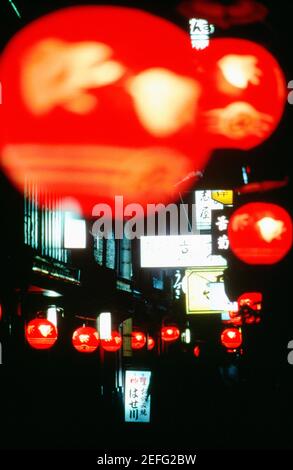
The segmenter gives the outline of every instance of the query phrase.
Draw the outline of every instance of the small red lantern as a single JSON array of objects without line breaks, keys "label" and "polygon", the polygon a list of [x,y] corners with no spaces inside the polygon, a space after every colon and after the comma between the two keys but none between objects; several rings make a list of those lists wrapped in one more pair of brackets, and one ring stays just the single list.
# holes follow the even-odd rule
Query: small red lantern
[{"label": "small red lantern", "polygon": [[194,348],[193,353],[196,358],[198,358],[200,355],[201,351],[199,345],[196,345]]},{"label": "small red lantern", "polygon": [[235,312],[229,312],[230,320],[226,322],[232,324],[235,326],[242,326],[242,317],[239,313],[239,311]]},{"label": "small red lantern", "polygon": [[230,219],[228,230],[228,235],[230,242],[230,248],[237,257],[247,264],[274,264],[281,260],[288,252],[292,246],[292,219],[285,209],[277,205],[269,203],[249,203],[244,205],[235,211]]},{"label": "small red lantern", "polygon": [[242,307],[247,306],[253,310],[256,311],[260,311],[262,307],[262,293],[258,292],[247,292],[240,295],[237,301],[239,310]]},{"label": "small red lantern", "polygon": [[73,333],[72,340],[73,345],[76,350],[83,353],[91,353],[95,351],[98,347],[99,343],[99,337],[98,333],[96,329],[92,327],[80,327]]},{"label": "small red lantern", "polygon": [[222,332],[221,337],[221,341],[222,345],[226,347],[227,349],[234,350],[240,347],[242,343],[242,334],[240,329],[234,328],[227,328]]},{"label": "small red lantern", "polygon": [[112,338],[108,340],[102,339],[101,341],[101,345],[104,350],[110,352],[115,352],[119,350],[121,348],[122,344],[122,339],[121,334],[117,331],[112,331],[111,337]]},{"label": "small red lantern", "polygon": [[58,337],[57,329],[54,324],[46,319],[37,318],[29,322],[26,328],[26,338],[31,347],[35,349],[48,349],[52,347],[55,343]]},{"label": "small red lantern", "polygon": [[148,350],[152,350],[155,346],[155,340],[150,336],[148,336],[147,344],[147,348]]},{"label": "small red lantern", "polygon": [[131,343],[132,349],[139,350],[137,349],[142,349],[146,344],[146,336],[143,332],[137,331],[133,332],[132,333],[132,338]]},{"label": "small red lantern", "polygon": [[170,342],[175,341],[179,338],[180,334],[180,333],[179,329],[175,326],[166,326],[161,329],[161,337],[163,341]]}]

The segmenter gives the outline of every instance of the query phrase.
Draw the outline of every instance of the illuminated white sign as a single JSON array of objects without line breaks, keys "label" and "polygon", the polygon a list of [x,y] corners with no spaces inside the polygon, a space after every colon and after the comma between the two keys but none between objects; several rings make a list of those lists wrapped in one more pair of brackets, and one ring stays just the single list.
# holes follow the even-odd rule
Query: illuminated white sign
[{"label": "illuminated white sign", "polygon": [[55,306],[49,306],[47,310],[47,320],[48,320],[56,326],[57,326],[57,307]]},{"label": "illuminated white sign", "polygon": [[209,266],[226,266],[226,261],[221,255],[212,255],[212,239],[211,235],[169,235],[165,236],[149,236],[141,237],[141,267],[147,268],[174,267],[186,267]]},{"label": "illuminated white sign", "polygon": [[214,25],[210,24],[206,19],[192,18],[189,21],[190,31],[190,35],[191,39],[192,47],[198,50],[202,50],[208,47],[210,39],[210,35],[214,33],[215,29]]},{"label": "illuminated white sign", "polygon": [[125,422],[148,423],[150,422],[151,403],[150,387],[151,375],[151,371],[143,371],[125,370],[125,398],[124,402],[125,410]]},{"label": "illuminated white sign", "polygon": [[174,292],[174,296],[176,300],[180,299],[181,295],[182,287],[182,274],[180,270],[178,268],[175,273],[173,287]]},{"label": "illuminated white sign", "polygon": [[77,219],[78,218],[73,218],[69,215],[66,214],[64,225],[64,248],[71,249],[82,249],[86,248],[86,224],[85,220]]},{"label": "illuminated white sign", "polygon": [[222,210],[226,206],[232,206],[233,202],[233,190],[199,190],[195,192],[196,218],[196,230],[211,230],[212,222],[212,210]]},{"label": "illuminated white sign", "polygon": [[111,313],[109,312],[104,312],[99,315],[98,320],[98,330],[100,338],[101,339],[105,340],[109,340],[111,339],[112,329],[112,324]]}]

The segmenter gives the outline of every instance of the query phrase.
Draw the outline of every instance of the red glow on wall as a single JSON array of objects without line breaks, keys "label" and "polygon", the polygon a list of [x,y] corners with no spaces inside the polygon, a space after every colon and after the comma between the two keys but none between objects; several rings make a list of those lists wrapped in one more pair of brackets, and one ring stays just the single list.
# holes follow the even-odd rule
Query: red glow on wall
[{"label": "red glow on wall", "polygon": [[144,348],[145,344],[146,346],[146,340],[147,342],[146,336],[143,332],[139,331],[134,331],[136,332],[132,332],[132,336],[131,343],[132,349],[138,350]]},{"label": "red glow on wall", "polygon": [[221,334],[221,341],[222,345],[229,349],[233,350],[238,348],[241,346],[242,342],[242,335],[241,330],[240,330],[236,328],[226,328]]},{"label": "red glow on wall", "polygon": [[147,344],[147,348],[148,350],[152,350],[155,346],[155,340],[150,336],[148,336]]},{"label": "red glow on wall", "polygon": [[[137,9],[105,6],[82,6],[58,10],[34,21],[18,33],[10,42],[3,54],[0,66],[1,80],[5,95],[1,111],[5,125],[1,127],[2,166],[17,187],[23,189],[25,176],[38,183],[39,189],[52,191],[59,196],[75,198],[81,205],[85,213],[91,215],[93,206],[98,203],[107,203],[113,206],[114,195],[123,195],[125,203],[134,202],[142,204],[168,201],[177,196],[175,185],[192,171],[202,169],[210,155],[204,138],[197,138],[202,130],[198,129],[199,101],[202,86],[195,78],[194,62],[188,34],[171,22]],[[17,124],[14,118],[17,108]]]},{"label": "red glow on wall", "polygon": [[72,344],[76,350],[82,353],[92,353],[98,348],[99,344],[99,337],[98,333],[96,329],[92,327],[81,327],[74,331],[72,338]]},{"label": "red glow on wall", "polygon": [[45,319],[38,318],[29,322],[26,328],[26,338],[31,347],[35,349],[48,349],[52,347],[55,343],[58,337],[57,329],[54,324],[49,321]]},{"label": "red glow on wall", "polygon": [[112,338],[108,340],[102,339],[101,341],[101,345],[104,350],[110,352],[115,352],[119,350],[121,348],[122,344],[122,339],[121,334],[117,331],[112,331],[111,337]]},{"label": "red glow on wall", "polygon": [[228,28],[234,25],[248,24],[264,20],[268,13],[268,8],[258,1],[254,0],[235,0],[226,5],[219,1],[215,0],[182,0],[179,4],[178,9],[181,13],[189,18],[192,17],[208,19],[210,22],[224,29]]},{"label": "red glow on wall", "polygon": [[180,333],[179,329],[175,326],[166,326],[161,329],[161,337],[163,341],[170,342],[175,341],[179,338],[180,334]]},{"label": "red glow on wall", "polygon": [[230,219],[228,230],[228,235],[230,242],[230,248],[238,258],[248,264],[272,264],[276,263],[286,256],[292,246],[292,219],[285,209],[277,205],[268,203],[249,203],[241,207],[235,211]]}]

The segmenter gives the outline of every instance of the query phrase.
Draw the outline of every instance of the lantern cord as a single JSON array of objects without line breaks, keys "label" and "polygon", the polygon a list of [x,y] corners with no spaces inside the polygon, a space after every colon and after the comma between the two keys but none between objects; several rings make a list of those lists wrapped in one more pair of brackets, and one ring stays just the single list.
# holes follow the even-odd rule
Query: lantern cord
[{"label": "lantern cord", "polygon": [[21,15],[17,7],[12,0],[8,0],[11,6],[15,12],[19,19],[20,17],[21,19]]},{"label": "lantern cord", "polygon": [[75,315],[76,318],[87,321],[96,321],[96,318],[88,317],[77,315]]}]

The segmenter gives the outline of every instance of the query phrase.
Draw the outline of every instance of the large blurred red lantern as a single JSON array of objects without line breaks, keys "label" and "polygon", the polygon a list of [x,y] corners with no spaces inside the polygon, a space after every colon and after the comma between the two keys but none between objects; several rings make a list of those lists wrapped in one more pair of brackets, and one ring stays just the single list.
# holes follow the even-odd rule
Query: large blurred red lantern
[{"label": "large blurred red lantern", "polygon": [[139,331],[134,331],[133,333],[132,331],[131,347],[136,350],[144,348],[145,344],[146,346],[146,340],[147,342],[146,336],[143,332]]},{"label": "large blurred red lantern", "polygon": [[59,196],[72,197],[79,201],[85,213],[92,215],[93,206],[99,203],[113,204],[114,195],[124,195],[124,203],[133,202],[142,204],[168,201],[175,193],[175,185],[192,171],[202,169],[208,157],[206,142],[198,127],[198,105],[202,87],[195,77],[193,54],[188,34],[168,21],[136,9],[102,6],[81,6],[57,11],[41,18],[28,25],[13,38],[3,54],[0,69],[2,86],[5,91],[5,100],[1,107],[2,164],[5,171],[19,188],[23,189],[25,177],[36,181],[41,192],[48,190]]},{"label": "large blurred red lantern", "polygon": [[155,346],[155,340],[150,336],[148,336],[147,343],[147,348],[148,350],[152,350]]},{"label": "large blurred red lantern", "polygon": [[248,203],[236,210],[231,217],[228,228],[228,235],[230,242],[230,248],[238,258],[248,264],[274,264],[281,260],[288,252],[292,246],[292,219],[285,209],[277,205],[268,203]]},{"label": "large blurred red lantern", "polygon": [[170,342],[175,341],[179,338],[180,334],[180,333],[179,329],[175,326],[166,326],[161,329],[161,337],[163,341]]},{"label": "large blurred red lantern", "polygon": [[115,352],[117,351],[121,348],[122,344],[122,339],[121,334],[117,331],[113,331],[112,330],[111,339],[107,340],[103,339],[101,341],[101,345],[103,349],[109,352]]},{"label": "large blurred red lantern", "polygon": [[29,322],[26,328],[26,338],[31,347],[35,349],[48,349],[52,347],[55,343],[58,337],[57,329],[54,324],[46,319],[38,318]]},{"label": "large blurred red lantern", "polygon": [[99,337],[98,333],[96,329],[92,327],[81,327],[74,331],[72,338],[72,343],[75,349],[80,352],[85,353],[91,353],[95,351],[98,347],[99,343]]},{"label": "large blurred red lantern", "polygon": [[229,349],[233,350],[238,348],[241,346],[242,342],[242,334],[240,329],[234,328],[227,328],[222,332],[221,337],[221,341],[222,345]]},{"label": "large blurred red lantern", "polygon": [[221,39],[212,39],[208,48],[196,55],[198,62],[198,68],[203,71],[205,78],[205,85],[199,105],[204,112],[205,132],[209,133],[209,143],[214,148],[225,148],[229,147],[243,149],[249,149],[259,144],[268,138],[276,128],[282,116],[286,102],[286,83],[283,72],[276,60],[268,51],[258,44],[244,39],[225,38]]}]

